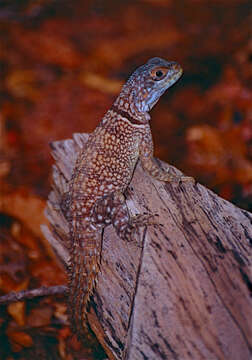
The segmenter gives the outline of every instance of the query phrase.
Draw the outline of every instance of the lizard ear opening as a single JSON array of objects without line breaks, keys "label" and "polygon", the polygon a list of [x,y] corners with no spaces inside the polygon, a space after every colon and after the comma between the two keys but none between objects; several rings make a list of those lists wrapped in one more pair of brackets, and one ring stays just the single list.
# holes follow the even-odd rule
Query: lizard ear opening
[{"label": "lizard ear opening", "polygon": [[154,81],[158,81],[164,79],[165,76],[167,75],[168,69],[164,67],[157,67],[153,69],[152,69],[150,74],[152,78]]}]

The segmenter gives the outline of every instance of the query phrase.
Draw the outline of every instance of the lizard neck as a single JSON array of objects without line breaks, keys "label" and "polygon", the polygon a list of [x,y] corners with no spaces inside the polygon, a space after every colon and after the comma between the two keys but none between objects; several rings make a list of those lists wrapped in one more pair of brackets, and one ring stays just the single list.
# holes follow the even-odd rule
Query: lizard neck
[{"label": "lizard neck", "polygon": [[124,118],[126,118],[131,124],[136,125],[141,125],[146,124],[148,123],[150,119],[150,115],[148,113],[148,119],[147,117],[143,118],[132,116],[129,111],[126,111],[120,108],[115,104],[113,104],[110,109],[111,110],[115,112],[115,113],[120,115]]},{"label": "lizard neck", "polygon": [[112,106],[111,109],[127,119],[133,124],[147,124],[150,120],[150,116],[148,112],[139,111],[137,105],[136,107],[134,99],[135,95],[133,90],[131,93],[128,89],[123,88],[120,94]]}]

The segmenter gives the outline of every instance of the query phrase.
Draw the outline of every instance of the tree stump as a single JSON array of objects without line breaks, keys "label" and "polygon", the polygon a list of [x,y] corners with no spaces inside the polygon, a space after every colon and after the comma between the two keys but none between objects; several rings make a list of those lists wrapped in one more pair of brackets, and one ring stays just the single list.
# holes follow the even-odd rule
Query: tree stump
[{"label": "tree stump", "polygon": [[[252,328],[251,271],[252,215],[246,211],[238,208],[198,183],[165,184],[150,177],[138,164],[126,195],[128,208],[133,215],[144,212],[156,214],[157,224],[141,230],[131,243],[119,239],[112,226],[107,227],[103,234],[101,268],[96,289],[90,303],[88,315],[89,324],[107,353],[109,359],[149,360],[167,359],[192,360],[244,360],[252,358]],[[56,163],[53,168],[53,190],[49,197],[46,213],[51,225],[50,228],[43,226],[43,232],[63,264],[67,266],[69,255],[68,225],[61,211],[60,205],[62,194],[68,190],[68,185],[77,155],[87,139],[88,134],[75,134],[71,140],[59,141],[52,144],[53,153]],[[158,162],[160,166],[167,167],[165,163]],[[180,172],[174,168],[174,172]]]}]

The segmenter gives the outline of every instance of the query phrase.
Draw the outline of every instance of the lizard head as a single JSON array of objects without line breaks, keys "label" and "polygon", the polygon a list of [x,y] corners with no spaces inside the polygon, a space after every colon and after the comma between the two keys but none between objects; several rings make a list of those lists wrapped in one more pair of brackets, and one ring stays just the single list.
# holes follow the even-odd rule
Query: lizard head
[{"label": "lizard head", "polygon": [[117,105],[125,111],[125,103],[128,110],[134,116],[135,114],[148,113],[157,102],[163,93],[179,79],[183,72],[181,66],[175,62],[169,62],[160,58],[156,57],[150,59],[147,63],[139,67],[130,77],[124,86],[117,100]]},{"label": "lizard head", "polygon": [[149,60],[143,67],[138,68],[140,75],[142,71],[142,77],[143,81],[141,83],[141,74],[140,76],[138,99],[142,99],[136,105],[140,110],[145,111],[149,111],[156,104],[160,97],[160,96],[180,78],[183,72],[181,67],[178,63],[174,62],[169,62],[160,58],[155,57]]}]

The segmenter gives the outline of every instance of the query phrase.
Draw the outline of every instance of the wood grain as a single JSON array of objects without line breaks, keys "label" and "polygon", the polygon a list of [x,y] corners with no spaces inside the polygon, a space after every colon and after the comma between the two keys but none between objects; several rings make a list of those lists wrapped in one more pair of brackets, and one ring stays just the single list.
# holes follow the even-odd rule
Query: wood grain
[{"label": "wood grain", "polygon": [[[91,301],[88,318],[91,327],[107,353],[109,359],[123,359],[138,360],[142,359],[223,360],[252,359],[252,307],[251,292],[252,288],[251,275],[252,215],[244,210],[238,208],[199,184],[165,184],[149,177],[138,164],[133,178],[126,195],[131,214],[144,213],[156,214],[156,225],[140,230],[131,243],[120,240],[111,225],[104,230],[101,269],[95,293]],[[52,143],[53,155],[56,161],[53,170],[53,190],[49,197],[46,214],[51,224],[50,228],[44,226],[43,231],[62,263],[67,267],[69,242],[68,237],[68,226],[60,208],[63,193],[67,191],[68,184],[77,154],[87,139],[88,134],[75,134],[73,139]],[[167,164],[159,162],[165,168]],[[174,168],[173,172],[180,172]]]}]

